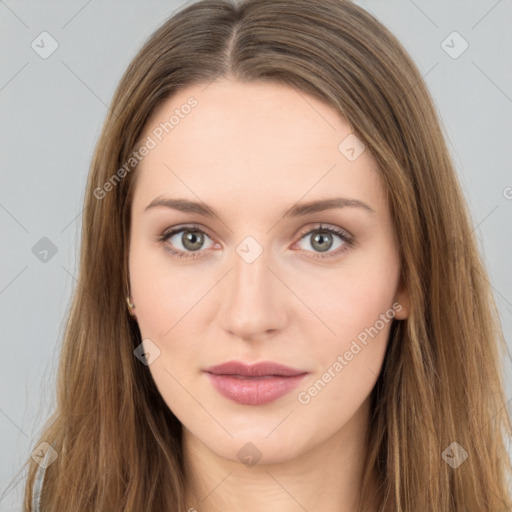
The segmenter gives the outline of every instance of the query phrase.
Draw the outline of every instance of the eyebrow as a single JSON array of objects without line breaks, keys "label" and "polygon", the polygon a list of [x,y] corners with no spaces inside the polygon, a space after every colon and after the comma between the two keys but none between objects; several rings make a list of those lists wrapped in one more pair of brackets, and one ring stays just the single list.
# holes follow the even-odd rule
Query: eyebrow
[{"label": "eyebrow", "polygon": [[[353,207],[360,208],[371,213],[376,213],[370,206],[360,200],[341,197],[334,197],[302,203],[298,203],[293,205],[282,213],[282,217],[298,217],[337,208]],[[143,211],[147,211],[157,207],[164,207],[208,217],[215,217],[220,218],[215,209],[203,203],[180,198],[174,198],[156,197]]]}]

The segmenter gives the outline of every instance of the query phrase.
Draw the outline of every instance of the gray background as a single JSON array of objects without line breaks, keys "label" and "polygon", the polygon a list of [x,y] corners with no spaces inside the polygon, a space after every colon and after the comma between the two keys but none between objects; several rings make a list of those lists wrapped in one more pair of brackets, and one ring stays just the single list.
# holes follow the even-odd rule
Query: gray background
[{"label": "gray background", "polygon": [[[65,317],[76,281],[81,212],[88,167],[111,97],[124,69],[148,36],[184,2],[178,1],[115,2],[94,0],[61,2],[0,1],[1,67],[0,83],[1,135],[2,147],[0,205],[1,234],[0,309],[2,333],[0,367],[0,511],[21,510],[24,472],[11,482],[26,457],[30,455],[41,427],[51,411],[55,396],[55,375]],[[511,213],[512,209],[511,140],[512,124],[512,31],[512,4],[511,0],[449,1],[404,0],[398,1],[364,0],[357,1],[390,28],[414,58],[435,100],[469,205],[498,304],[507,342],[512,345]],[[441,44],[454,30],[460,33],[470,46],[459,58],[451,58]],[[59,43],[56,51],[44,60],[30,45],[45,30]],[[58,250],[44,262],[31,249],[46,236]],[[505,362],[507,398],[512,398],[512,366],[508,357]],[[461,48],[461,40],[446,40],[454,52]]]}]

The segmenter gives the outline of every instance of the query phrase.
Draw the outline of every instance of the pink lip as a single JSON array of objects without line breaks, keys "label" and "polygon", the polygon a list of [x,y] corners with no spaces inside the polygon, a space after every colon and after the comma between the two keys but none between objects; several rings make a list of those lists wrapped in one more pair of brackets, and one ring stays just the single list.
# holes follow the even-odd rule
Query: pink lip
[{"label": "pink lip", "polygon": [[272,362],[263,362],[251,365],[236,361],[231,361],[223,364],[211,367],[205,370],[217,391],[226,397],[240,404],[249,405],[261,405],[271,402],[288,393],[298,385],[307,372]]}]

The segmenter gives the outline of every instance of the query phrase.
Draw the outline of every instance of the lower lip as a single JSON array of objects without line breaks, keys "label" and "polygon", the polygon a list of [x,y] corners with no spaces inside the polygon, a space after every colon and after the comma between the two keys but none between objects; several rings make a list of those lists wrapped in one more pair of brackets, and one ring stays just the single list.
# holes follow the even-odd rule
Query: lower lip
[{"label": "lower lip", "polygon": [[210,380],[219,393],[235,402],[245,405],[262,405],[274,401],[293,390],[307,374],[306,373],[294,376],[271,376],[246,378],[229,375],[223,375],[208,373]]}]

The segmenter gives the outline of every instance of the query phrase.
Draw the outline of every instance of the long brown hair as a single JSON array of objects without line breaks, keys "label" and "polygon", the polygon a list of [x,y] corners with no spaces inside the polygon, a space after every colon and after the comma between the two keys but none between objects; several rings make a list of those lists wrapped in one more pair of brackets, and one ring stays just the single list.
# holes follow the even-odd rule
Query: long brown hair
[{"label": "long brown hair", "polygon": [[[59,455],[46,471],[41,497],[41,512],[80,510],[139,511],[187,510],[183,499],[185,476],[181,447],[181,425],[161,397],[147,369],[132,353],[141,342],[140,333],[125,304],[131,201],[138,170],[119,172],[137,146],[148,118],[162,102],[187,85],[210,82],[220,76],[243,81],[268,81],[286,84],[315,97],[336,109],[375,157],[386,187],[400,251],[402,278],[410,293],[410,318],[393,324],[383,368],[373,392],[364,486],[377,481],[379,510],[386,511],[504,511],[512,508],[506,484],[512,470],[502,437],[512,435],[500,365],[500,352],[505,346],[493,297],[471,227],[471,222],[433,103],[417,68],[396,38],[368,12],[346,0],[248,0],[235,3],[227,0],[202,0],[181,9],[154,32],[130,64],[115,93],[92,160],[84,204],[79,275],[65,332],[59,369],[56,410],[42,430],[39,442],[49,442]],[[24,509],[30,512],[37,465],[30,457]],[[457,468],[447,462],[468,455]]]}]

